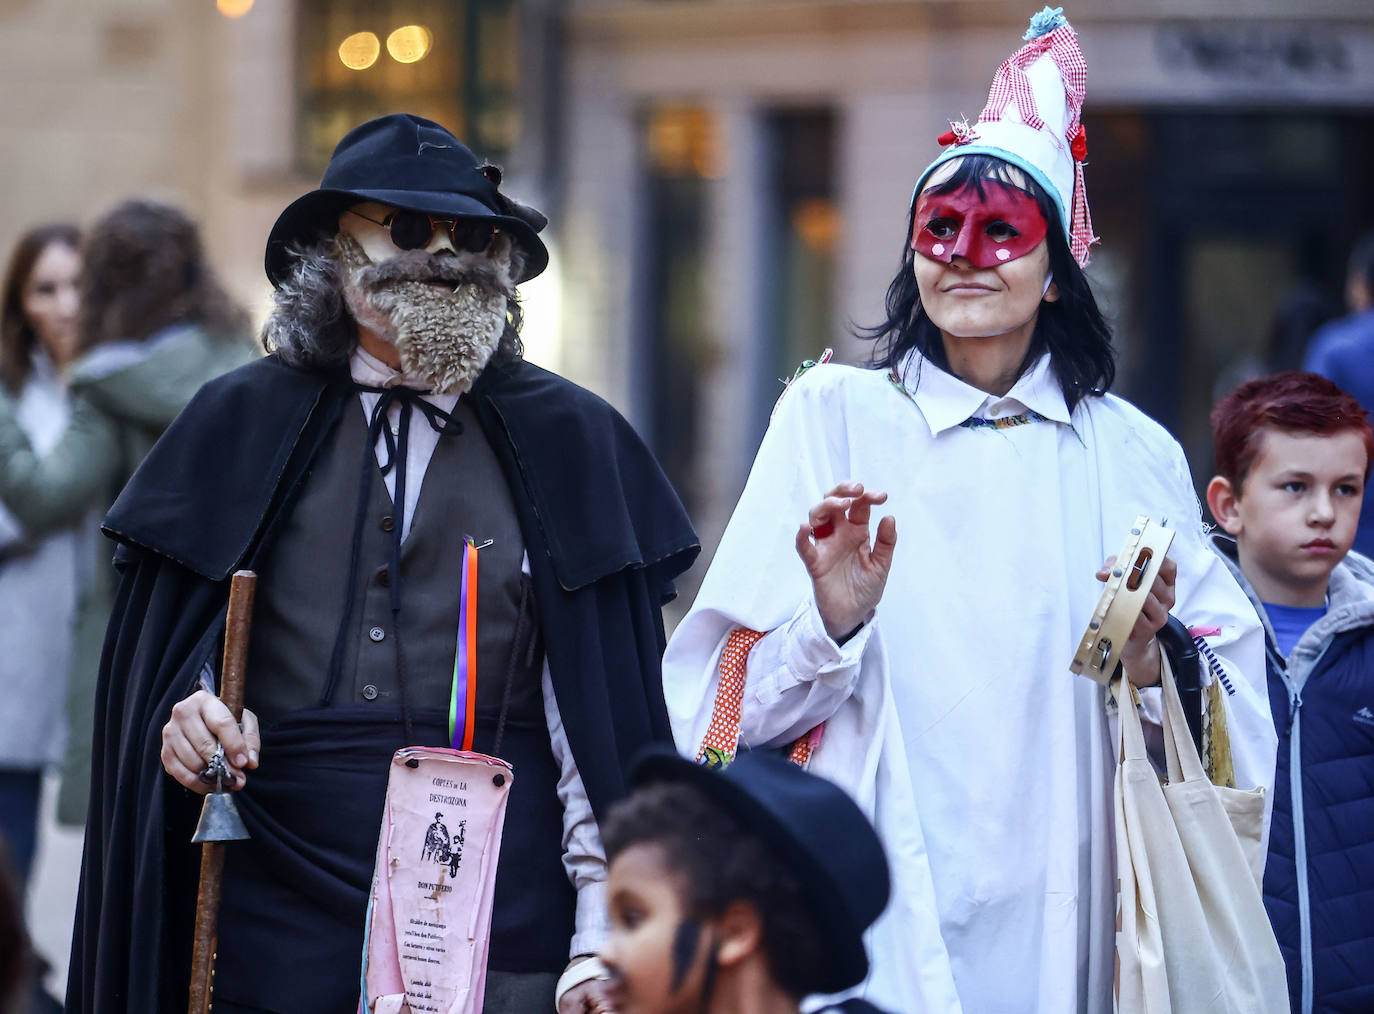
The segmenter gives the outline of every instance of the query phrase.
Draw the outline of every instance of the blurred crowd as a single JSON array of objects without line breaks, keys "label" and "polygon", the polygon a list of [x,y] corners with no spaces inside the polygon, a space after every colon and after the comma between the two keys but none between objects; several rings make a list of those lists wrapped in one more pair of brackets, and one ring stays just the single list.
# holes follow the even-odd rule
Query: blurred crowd
[{"label": "blurred crowd", "polygon": [[[195,222],[179,207],[135,198],[118,204],[84,228],[65,222],[43,223],[22,234],[8,257],[0,313],[0,582],[0,694],[0,866],[5,870],[0,909],[7,911],[25,895],[39,844],[39,806],[45,771],[60,772],[57,820],[80,829],[87,814],[96,671],[115,586],[110,547],[97,533],[101,518],[153,443],[203,382],[246,361],[255,354],[248,316],[227,294],[211,269]],[[43,970],[35,960],[19,975],[25,952],[22,926],[0,924],[0,965],[11,964],[0,984],[23,980],[31,990]]]}]

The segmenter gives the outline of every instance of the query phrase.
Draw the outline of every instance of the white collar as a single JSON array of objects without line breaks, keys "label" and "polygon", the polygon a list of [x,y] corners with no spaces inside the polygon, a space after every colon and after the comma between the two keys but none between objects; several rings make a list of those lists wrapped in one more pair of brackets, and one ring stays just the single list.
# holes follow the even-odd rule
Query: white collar
[{"label": "white collar", "polygon": [[974,416],[996,418],[1030,410],[1052,421],[1069,425],[1071,416],[1047,353],[1042,355],[1016,382],[1008,393],[1000,398],[972,386],[926,359],[913,349],[896,369],[896,380],[917,404],[934,437]]},{"label": "white collar", "polygon": [[350,360],[350,375],[356,383],[372,387],[389,388],[399,386],[407,386],[422,389],[428,386],[421,382],[409,380],[401,370],[392,367],[369,352],[360,345],[356,345]]}]

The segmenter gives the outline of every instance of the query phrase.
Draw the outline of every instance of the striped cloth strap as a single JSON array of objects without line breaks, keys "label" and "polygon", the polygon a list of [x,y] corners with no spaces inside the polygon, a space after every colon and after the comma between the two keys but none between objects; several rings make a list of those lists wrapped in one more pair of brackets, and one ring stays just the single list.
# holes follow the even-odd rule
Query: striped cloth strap
[{"label": "striped cloth strap", "polygon": [[[738,626],[732,630],[721,653],[718,669],[719,679],[710,724],[696,757],[697,762],[711,768],[724,767],[732,761],[738,749],[742,703],[746,680],[748,654],[766,633]],[[788,757],[790,762],[805,768],[819,744],[824,727],[824,722],[791,744]]]}]

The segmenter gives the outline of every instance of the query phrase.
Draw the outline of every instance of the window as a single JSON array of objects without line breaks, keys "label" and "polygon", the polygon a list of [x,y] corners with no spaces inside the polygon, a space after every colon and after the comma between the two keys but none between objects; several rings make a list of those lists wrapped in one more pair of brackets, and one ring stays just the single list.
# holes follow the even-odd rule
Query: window
[{"label": "window", "polygon": [[1183,444],[1200,489],[1210,477],[1212,448],[1209,414],[1216,400],[1247,379],[1300,363],[1310,332],[1327,316],[1340,313],[1345,257],[1358,233],[1374,223],[1374,200],[1367,183],[1374,168],[1374,119],[1367,114],[1309,108],[1301,110],[1214,111],[1174,109],[1098,111],[1085,119],[1090,140],[1086,177],[1095,230],[1104,239],[1087,270],[1116,334],[1121,354],[1117,390],[1171,430]]},{"label": "window", "polygon": [[641,156],[645,170],[645,219],[642,224],[646,253],[643,282],[645,296],[647,340],[641,354],[647,379],[648,410],[643,427],[658,458],[694,517],[708,506],[701,502],[701,485],[694,480],[699,461],[703,403],[702,388],[710,379],[712,349],[707,318],[706,282],[708,187],[719,171],[718,126],[711,114],[700,107],[669,105],[650,110],[641,123]]},{"label": "window", "polygon": [[[767,117],[771,159],[765,193],[771,201],[770,257],[775,268],[770,319],[776,322],[771,360],[777,378],[790,378],[801,361],[818,358],[825,348],[837,345],[834,299],[835,259],[842,221],[835,197],[835,116],[829,109],[778,110]],[[771,398],[762,401],[771,407]]]},{"label": "window", "polygon": [[374,116],[406,111],[441,123],[470,145],[479,156],[499,160],[514,146],[521,128],[518,98],[519,74],[519,19],[514,0],[302,0],[298,13],[297,59],[299,124],[297,158],[303,170],[315,174],[323,168],[336,143],[351,128]]}]

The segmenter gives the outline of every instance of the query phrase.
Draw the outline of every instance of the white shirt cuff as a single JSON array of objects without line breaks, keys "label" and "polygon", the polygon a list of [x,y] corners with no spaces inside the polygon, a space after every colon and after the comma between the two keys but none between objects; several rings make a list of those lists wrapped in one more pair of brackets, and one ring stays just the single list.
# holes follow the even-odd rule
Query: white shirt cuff
[{"label": "white shirt cuff", "polygon": [[571,940],[569,958],[584,954],[595,954],[600,950],[609,934],[609,922],[606,904],[606,883],[600,881],[586,881],[577,889],[575,932]]},{"label": "white shirt cuff", "polygon": [[871,635],[876,618],[870,618],[853,637],[841,646],[826,632],[824,622],[813,598],[807,600],[789,623],[785,661],[790,674],[799,682],[809,682],[839,672],[847,681],[852,675],[851,669],[859,663]]},{"label": "white shirt cuff", "polygon": [[608,920],[605,905],[605,884],[606,864],[598,826],[580,774],[577,769],[557,705],[548,664],[546,658],[541,680],[551,751],[561,770],[556,792],[563,806],[563,864],[576,893],[575,929],[570,944],[570,957],[597,951],[608,934]]}]

